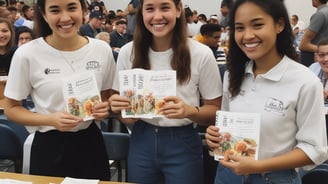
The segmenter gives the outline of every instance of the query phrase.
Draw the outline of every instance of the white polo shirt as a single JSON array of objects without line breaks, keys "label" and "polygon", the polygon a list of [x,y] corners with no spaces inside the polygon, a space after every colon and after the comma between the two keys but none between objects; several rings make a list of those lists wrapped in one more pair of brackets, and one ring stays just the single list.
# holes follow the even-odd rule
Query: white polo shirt
[{"label": "white polo shirt", "polygon": [[315,164],[321,163],[327,159],[327,146],[326,127],[322,85],[319,80],[309,69],[285,56],[279,63],[266,73],[259,75],[255,78],[252,69],[254,64],[252,60],[247,64],[244,78],[239,95],[231,100],[228,90],[229,81],[227,71],[224,79],[222,110],[236,112],[249,112],[260,113],[261,117],[260,142],[259,159],[264,159],[280,155],[292,150],[297,147],[303,150]]}]

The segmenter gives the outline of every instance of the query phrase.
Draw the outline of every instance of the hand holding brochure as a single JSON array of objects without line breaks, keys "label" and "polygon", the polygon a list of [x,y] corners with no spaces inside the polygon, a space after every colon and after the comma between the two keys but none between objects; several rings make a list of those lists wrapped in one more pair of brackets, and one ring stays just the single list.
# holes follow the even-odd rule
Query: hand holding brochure
[{"label": "hand holding brochure", "polygon": [[157,71],[138,69],[134,69],[128,70],[119,71],[119,84],[120,92],[121,96],[125,96],[130,99],[131,109],[122,110],[122,118],[149,118],[160,117],[164,116],[159,113],[159,109],[165,104],[163,98],[167,96],[176,96],[176,72],[169,70]]},{"label": "hand holding brochure", "polygon": [[247,156],[253,158],[257,160],[258,158],[259,141],[260,131],[260,114],[256,113],[229,112],[223,111],[216,111],[216,126],[220,128],[219,132],[220,132],[221,136],[220,147],[214,150],[214,159],[219,160],[223,159],[227,160],[228,156],[232,154],[237,155],[243,156]]},{"label": "hand holding brochure", "polygon": [[94,105],[100,103],[101,101],[100,93],[98,89],[95,74],[91,72],[81,74],[77,75],[67,78],[63,80],[63,88],[64,98],[66,105],[67,112],[68,112],[76,116],[83,117],[85,121],[90,120],[95,118],[92,115],[92,109]]}]

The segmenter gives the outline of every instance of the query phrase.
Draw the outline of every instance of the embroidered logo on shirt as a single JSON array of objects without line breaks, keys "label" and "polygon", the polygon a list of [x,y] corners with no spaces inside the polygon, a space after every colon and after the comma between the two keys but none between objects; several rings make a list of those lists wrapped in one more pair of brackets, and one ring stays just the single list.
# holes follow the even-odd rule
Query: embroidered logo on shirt
[{"label": "embroidered logo on shirt", "polygon": [[87,62],[86,66],[86,70],[99,70],[101,67],[100,63],[97,61],[91,61]]},{"label": "embroidered logo on shirt", "polygon": [[44,68],[44,72],[46,75],[53,74],[60,74],[60,69],[54,69],[46,68],[45,70]]},{"label": "embroidered logo on shirt", "polygon": [[285,116],[286,114],[287,108],[288,110],[288,105],[284,104],[284,102],[280,100],[273,98],[268,98],[268,99],[265,105],[264,110],[270,112],[278,114],[282,116]]}]

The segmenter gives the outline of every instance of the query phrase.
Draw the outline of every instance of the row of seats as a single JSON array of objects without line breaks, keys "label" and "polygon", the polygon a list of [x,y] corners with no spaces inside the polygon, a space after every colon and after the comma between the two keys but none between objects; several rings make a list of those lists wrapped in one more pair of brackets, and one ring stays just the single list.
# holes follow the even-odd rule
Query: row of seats
[{"label": "row of seats", "polygon": [[[0,167],[4,168],[8,168],[14,166],[14,172],[19,173],[29,174],[29,162],[31,145],[35,134],[29,134],[24,126],[11,122],[5,119],[0,119]],[[126,133],[114,132],[110,132],[102,131],[108,155],[109,160],[111,160],[111,166],[115,166],[117,174],[117,181],[123,181],[123,176],[122,171],[125,170],[124,180],[127,181],[126,175],[127,177],[126,160],[127,158],[130,139],[130,135]]]}]

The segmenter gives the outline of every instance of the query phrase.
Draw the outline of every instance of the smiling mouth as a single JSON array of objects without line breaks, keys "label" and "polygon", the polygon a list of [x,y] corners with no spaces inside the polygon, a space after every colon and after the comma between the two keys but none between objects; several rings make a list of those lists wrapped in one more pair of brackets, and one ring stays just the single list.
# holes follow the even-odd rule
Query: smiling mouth
[{"label": "smiling mouth", "polygon": [[258,42],[256,43],[251,43],[245,44],[243,45],[247,48],[253,48],[259,45],[261,43]]}]

